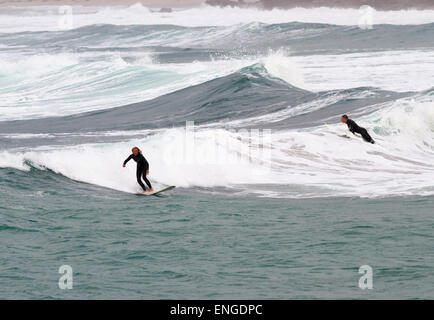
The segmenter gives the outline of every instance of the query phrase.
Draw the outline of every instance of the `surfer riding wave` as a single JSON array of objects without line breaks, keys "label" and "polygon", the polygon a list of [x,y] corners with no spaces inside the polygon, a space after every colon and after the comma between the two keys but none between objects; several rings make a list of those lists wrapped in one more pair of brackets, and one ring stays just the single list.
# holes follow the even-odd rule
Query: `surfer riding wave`
[{"label": "surfer riding wave", "polygon": [[152,186],[150,182],[145,175],[149,174],[149,164],[145,157],[143,155],[141,151],[138,147],[133,147],[132,150],[132,154],[124,161],[123,166],[125,168],[127,163],[132,159],[137,163],[137,168],[136,175],[138,184],[142,187],[144,194],[146,191],[147,193],[146,188],[141,179],[143,178],[143,179],[149,188],[149,192],[153,192],[153,190]]}]

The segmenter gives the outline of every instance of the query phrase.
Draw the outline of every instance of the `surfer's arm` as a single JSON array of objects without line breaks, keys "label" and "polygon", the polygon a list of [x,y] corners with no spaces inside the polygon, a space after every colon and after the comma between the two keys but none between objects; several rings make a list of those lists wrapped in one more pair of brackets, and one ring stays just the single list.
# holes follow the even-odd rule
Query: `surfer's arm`
[{"label": "surfer's arm", "polygon": [[355,135],[355,130],[353,125],[351,124],[347,124],[348,126],[349,131],[354,135]]},{"label": "surfer's arm", "polygon": [[360,128],[356,122],[350,119],[349,120],[348,118],[347,125],[349,129],[353,134],[354,135],[356,135],[356,133],[360,133],[361,128]]},{"label": "surfer's arm", "polygon": [[123,163],[124,168],[126,164],[131,160],[133,155],[131,154]]}]

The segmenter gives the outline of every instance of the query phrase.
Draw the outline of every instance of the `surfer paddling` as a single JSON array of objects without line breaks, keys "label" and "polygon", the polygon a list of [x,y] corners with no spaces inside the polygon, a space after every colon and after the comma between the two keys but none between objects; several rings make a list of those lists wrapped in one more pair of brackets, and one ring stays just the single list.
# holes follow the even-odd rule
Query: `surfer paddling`
[{"label": "surfer paddling", "polygon": [[132,159],[137,163],[137,168],[136,175],[138,184],[142,187],[143,191],[143,193],[147,193],[146,188],[141,179],[143,178],[143,179],[149,188],[149,192],[153,192],[152,186],[150,182],[145,175],[149,174],[149,164],[138,147],[133,147],[132,150],[132,154],[124,161],[123,166],[125,168],[127,163]]},{"label": "surfer paddling", "polygon": [[370,143],[374,144],[375,142],[369,134],[365,128],[358,126],[356,122],[351,119],[349,119],[347,115],[343,115],[341,118],[341,122],[347,124],[349,130],[355,135],[355,133],[359,133],[363,138],[365,141]]}]

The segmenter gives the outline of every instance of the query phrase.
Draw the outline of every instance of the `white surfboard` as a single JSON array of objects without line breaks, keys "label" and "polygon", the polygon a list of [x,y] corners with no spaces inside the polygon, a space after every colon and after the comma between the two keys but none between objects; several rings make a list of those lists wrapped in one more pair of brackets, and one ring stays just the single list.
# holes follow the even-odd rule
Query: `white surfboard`
[{"label": "white surfboard", "polygon": [[168,186],[168,187],[158,190],[152,192],[140,193],[143,195],[147,196],[156,195],[161,193],[175,188],[175,186]]}]

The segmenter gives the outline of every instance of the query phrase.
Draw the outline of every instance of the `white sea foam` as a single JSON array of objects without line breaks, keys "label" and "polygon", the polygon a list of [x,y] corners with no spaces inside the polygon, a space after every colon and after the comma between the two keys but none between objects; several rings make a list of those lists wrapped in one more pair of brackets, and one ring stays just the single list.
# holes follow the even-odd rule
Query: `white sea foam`
[{"label": "white sea foam", "polygon": [[[145,25],[168,24],[193,27],[200,26],[228,26],[242,23],[259,22],[271,24],[292,22],[323,23],[342,25],[359,25],[361,17],[366,13],[362,10],[355,9],[321,8],[305,9],[305,8],[262,10],[254,8],[225,8],[205,6],[167,13],[153,12],[139,3],[128,7],[73,7],[73,27],[77,28],[84,26],[98,24],[131,25]],[[40,31],[45,30],[59,30],[59,6],[51,7],[28,7],[21,9],[10,10],[3,8],[0,14],[0,32]],[[408,24],[422,24],[434,22],[434,10],[402,10],[398,11],[373,11],[372,20],[374,24],[394,24],[401,25]]]},{"label": "white sea foam", "polygon": [[0,57],[0,114],[2,120],[24,119],[67,115],[95,110],[106,109],[146,100],[230,74],[252,63],[256,60],[223,59],[204,62],[162,64],[153,61],[149,53],[145,53],[132,62],[127,62],[118,54],[113,54],[96,61],[83,61],[81,55],[61,54],[52,55],[48,54],[12,58],[4,55]]},{"label": "white sea foam", "polygon": [[[271,145],[248,132],[235,133],[212,126],[202,127],[196,132],[193,149],[185,132],[174,129],[143,132],[143,138],[136,138],[141,132],[121,133],[132,136],[128,141],[99,144],[42,147],[0,152],[0,167],[10,167],[21,170],[29,170],[29,164],[41,168],[47,168],[72,179],[127,192],[139,192],[132,163],[124,170],[121,165],[132,145],[140,145],[151,164],[151,180],[157,184],[176,185],[180,187],[235,187],[242,190],[242,194],[251,193],[272,196],[297,196],[306,197],[330,195],[375,196],[402,194],[433,194],[434,106],[431,94],[419,98],[399,100],[366,117],[356,120],[371,132],[377,144],[371,145],[351,136],[347,139],[338,136],[348,132],[344,125],[274,132],[269,136]],[[222,57],[207,62],[175,63],[165,64],[155,60],[152,52],[138,53],[132,61],[124,59],[119,53],[108,53],[95,59],[91,53],[61,54],[8,55],[6,49],[0,57],[0,116],[2,120],[57,116],[113,107],[149,99],[235,72],[246,66],[262,64],[271,77],[279,78],[294,86],[314,91],[370,86],[394,91],[427,90],[434,84],[433,52],[428,50],[405,50],[376,53],[368,52],[334,55],[292,56],[289,51],[279,50],[262,56]],[[74,8],[74,28],[101,23],[120,25],[143,24],[172,24],[186,26],[230,26],[208,36],[221,37],[250,22],[279,23],[296,21],[329,23],[343,25],[358,25],[360,14],[358,10],[321,8],[262,11],[254,9],[204,7],[169,13],[155,13],[139,5],[119,8]],[[24,8],[24,14],[13,14],[6,9],[0,13],[0,32],[58,30],[57,7],[47,8]],[[430,23],[434,21],[434,11],[374,12],[374,23],[406,24]],[[302,113],[311,112],[343,98],[338,94],[322,101],[315,101],[243,121],[272,123]],[[3,139],[33,139],[34,135],[6,134]],[[175,44],[187,43],[182,31]],[[104,132],[107,137],[118,132]],[[370,94],[369,89],[358,94]]]},{"label": "white sea foam", "polygon": [[[367,128],[378,144],[373,145],[366,143],[355,137],[345,138],[338,136],[349,133],[344,125],[323,126],[301,131],[282,131],[259,134],[248,131],[235,132],[214,128],[199,128],[194,133],[177,129],[159,130],[145,138],[136,138],[123,142],[56,147],[4,152],[0,155],[0,167],[26,168],[26,161],[38,167],[45,167],[72,179],[127,192],[140,191],[135,181],[134,164],[129,164],[127,170],[121,167],[122,161],[128,156],[131,145],[139,145],[150,163],[150,179],[158,185],[175,185],[181,187],[235,187],[248,192],[265,195],[307,197],[328,195],[359,196],[369,197],[410,194],[429,194],[433,192],[434,166],[432,161],[434,154],[434,110],[433,98],[429,95],[414,99],[402,99],[386,108],[358,120],[359,124]],[[292,189],[299,187],[299,192],[285,192],[286,188]]]},{"label": "white sea foam", "polygon": [[432,88],[434,83],[434,51],[430,50],[396,50],[398,51],[369,52],[333,55],[322,55],[300,56],[291,57],[292,63],[296,65],[298,72],[303,79],[303,87],[309,90],[316,91],[353,88],[366,86],[377,87],[386,90],[403,92],[410,91],[420,91]]}]

